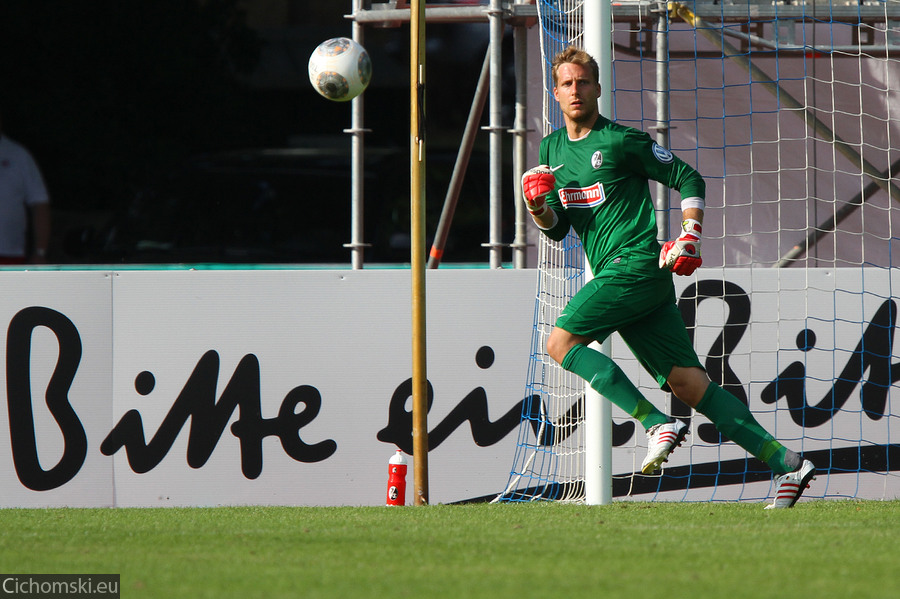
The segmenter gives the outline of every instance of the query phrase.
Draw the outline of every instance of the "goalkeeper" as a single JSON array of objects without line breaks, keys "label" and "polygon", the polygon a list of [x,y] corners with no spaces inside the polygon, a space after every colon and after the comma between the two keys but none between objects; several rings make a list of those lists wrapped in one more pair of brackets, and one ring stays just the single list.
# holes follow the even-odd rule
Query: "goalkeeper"
[{"label": "goalkeeper", "polygon": [[[661,387],[709,419],[718,430],[765,463],[776,473],[775,500],[767,508],[792,507],[816,474],[814,465],[779,443],[757,421],[742,402],[709,379],[698,358],[676,306],[672,274],[691,275],[701,264],[701,243],[705,184],[700,174],[642,132],[612,122],[599,114],[599,69],[592,56],[572,46],[556,56],[552,61],[553,93],[564,116],[565,126],[542,139],[539,151],[540,166],[525,172],[522,181],[526,205],[538,227],[551,239],[562,240],[571,227],[580,237],[594,276],[566,305],[547,341],[548,354],[564,368],[587,380],[592,388],[639,421],[647,432],[649,449],[641,468],[644,475],[657,471],[688,433],[685,423],[670,418],[650,403],[609,357],[587,346],[591,341],[602,341],[617,330],[643,367],[655,377]],[[682,235],[660,247],[648,179],[660,182],[681,193]]]}]

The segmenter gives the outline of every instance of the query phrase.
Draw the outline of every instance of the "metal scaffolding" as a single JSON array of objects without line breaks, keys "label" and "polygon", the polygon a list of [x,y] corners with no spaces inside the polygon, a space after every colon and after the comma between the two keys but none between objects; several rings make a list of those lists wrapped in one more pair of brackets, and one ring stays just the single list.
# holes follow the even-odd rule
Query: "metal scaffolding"
[{"label": "metal scaffolding", "polygon": [[[502,193],[502,140],[504,134],[513,134],[512,159],[515,197],[520,197],[518,175],[525,169],[527,92],[525,75],[527,60],[526,29],[537,23],[538,9],[534,0],[487,0],[477,5],[425,5],[425,23],[486,23],[490,28],[490,41],[483,74],[477,89],[445,203],[428,266],[435,269],[439,264],[461,185],[457,173],[464,173],[471,154],[471,139],[480,121],[486,93],[489,106],[489,124],[484,128],[490,137],[489,241],[481,245],[490,249],[490,267],[501,268],[503,244],[501,239]],[[751,48],[775,48],[783,52],[805,52],[810,48],[800,45],[792,46],[766,39],[761,26],[751,31],[746,24],[748,13],[760,21],[771,20],[786,24],[815,20],[819,10],[833,21],[860,22],[882,22],[886,16],[898,25],[887,46],[875,46],[871,39],[853,40],[871,52],[900,51],[900,3],[863,3],[855,1],[840,6],[832,0],[789,0],[783,2],[768,0],[697,0],[692,12],[700,22],[745,24],[740,31],[728,31],[727,36],[737,39],[742,51]],[[363,198],[362,181],[364,145],[363,95],[352,100],[352,126],[344,131],[352,135],[352,205],[351,242],[344,245],[352,250],[352,268],[362,268],[365,243],[363,237]],[[353,12],[346,17],[353,22],[352,37],[362,44],[365,26],[394,27],[410,22],[411,12],[407,0],[394,0],[378,3],[367,0],[352,0]],[[655,0],[619,0],[611,5],[614,22],[631,22],[633,31],[640,32],[646,22],[648,30],[665,29],[658,25],[674,4]],[[513,27],[516,89],[515,121],[510,129],[501,123],[501,79],[502,37],[506,26]],[[515,236],[512,244],[514,268],[526,267],[526,216],[522,202],[515,202]],[[627,46],[617,46],[618,50],[650,52],[655,40],[658,52],[667,52],[664,33],[656,36],[633,34]],[[662,144],[667,136],[667,113],[659,112],[656,128]],[[665,78],[665,61],[659,60],[660,80]]]},{"label": "metal scaffolding", "polygon": [[[532,0],[518,0],[504,4],[499,0],[490,0],[490,4],[450,6],[425,6],[425,23],[487,23],[490,28],[490,44],[486,58],[487,98],[489,106],[489,124],[483,129],[488,132],[490,145],[489,168],[489,241],[482,246],[489,248],[491,268],[502,267],[502,193],[504,182],[502,178],[502,138],[507,133],[514,135],[513,164],[515,169],[522,170],[525,161],[526,111],[526,96],[524,70],[526,66],[525,28],[536,21],[537,9]],[[360,95],[352,101],[352,127],[344,131],[353,135],[351,160],[353,165],[351,242],[345,245],[352,251],[352,267],[357,270],[363,267],[364,240],[362,223],[363,205],[362,179],[364,150],[363,99]],[[404,0],[376,3],[365,0],[353,0],[353,12],[347,17],[353,21],[353,38],[361,44],[365,26],[397,26],[410,21],[410,7]],[[501,78],[502,40],[506,25],[513,27],[515,39],[516,99],[515,123],[510,129],[502,124],[502,82]],[[480,82],[466,128],[467,133],[457,158],[454,174],[464,172],[470,157],[471,138],[480,121],[484,99],[484,85]],[[526,226],[524,207],[518,201],[515,206],[516,214],[515,238],[513,244],[513,263],[516,268],[525,268]],[[460,181],[453,180],[448,191],[436,240],[438,244],[445,241],[459,193]],[[443,247],[437,244],[432,250],[428,268],[435,268],[439,265]]]}]

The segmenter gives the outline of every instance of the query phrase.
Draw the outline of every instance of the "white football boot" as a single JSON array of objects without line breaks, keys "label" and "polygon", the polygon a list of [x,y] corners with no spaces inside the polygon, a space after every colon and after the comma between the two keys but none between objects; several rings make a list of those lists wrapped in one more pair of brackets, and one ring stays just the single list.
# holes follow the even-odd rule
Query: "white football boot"
[{"label": "white football boot", "polygon": [[791,508],[802,495],[805,490],[809,487],[809,482],[815,479],[816,471],[815,466],[808,460],[804,459],[799,468],[791,472],[775,477],[775,498],[773,503],[766,506],[765,509],[770,509]]},{"label": "white football boot", "polygon": [[683,443],[685,437],[688,432],[688,427],[682,422],[677,420],[674,422],[655,425],[647,430],[648,442],[648,453],[642,464],[641,470],[642,474],[651,474],[660,469],[662,464],[667,461],[668,457],[675,449]]}]

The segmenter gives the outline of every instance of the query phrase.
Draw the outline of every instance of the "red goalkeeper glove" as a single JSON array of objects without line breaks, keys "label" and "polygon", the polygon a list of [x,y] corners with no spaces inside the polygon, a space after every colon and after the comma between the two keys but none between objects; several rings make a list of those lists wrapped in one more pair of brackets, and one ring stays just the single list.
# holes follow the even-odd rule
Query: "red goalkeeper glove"
[{"label": "red goalkeeper glove", "polygon": [[522,185],[525,203],[527,208],[532,215],[537,216],[541,216],[549,209],[546,204],[546,195],[553,191],[555,183],[555,177],[550,169],[547,165],[540,165],[525,172],[522,177]]},{"label": "red goalkeeper glove", "polygon": [[683,234],[674,241],[669,241],[664,244],[660,253],[659,268],[666,268],[679,275],[690,275],[702,264],[701,251],[700,252],[702,226],[700,222],[692,219],[687,219],[682,222]]}]

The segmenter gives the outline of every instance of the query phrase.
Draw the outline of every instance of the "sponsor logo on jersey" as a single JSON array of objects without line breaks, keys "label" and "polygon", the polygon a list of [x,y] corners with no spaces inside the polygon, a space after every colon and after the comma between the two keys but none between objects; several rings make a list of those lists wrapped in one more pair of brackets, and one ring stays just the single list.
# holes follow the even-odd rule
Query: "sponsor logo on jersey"
[{"label": "sponsor logo on jersey", "polygon": [[583,188],[563,188],[559,190],[559,196],[562,203],[565,208],[589,208],[598,206],[606,200],[603,186],[599,182],[589,187]]},{"label": "sponsor logo on jersey", "polygon": [[656,143],[654,143],[652,147],[653,154],[659,162],[666,164],[672,162],[674,158],[673,154],[668,150],[664,148]]},{"label": "sponsor logo on jersey", "polygon": [[599,151],[594,152],[591,158],[591,164],[594,169],[598,169],[601,165],[603,160],[601,151],[597,150]]}]

